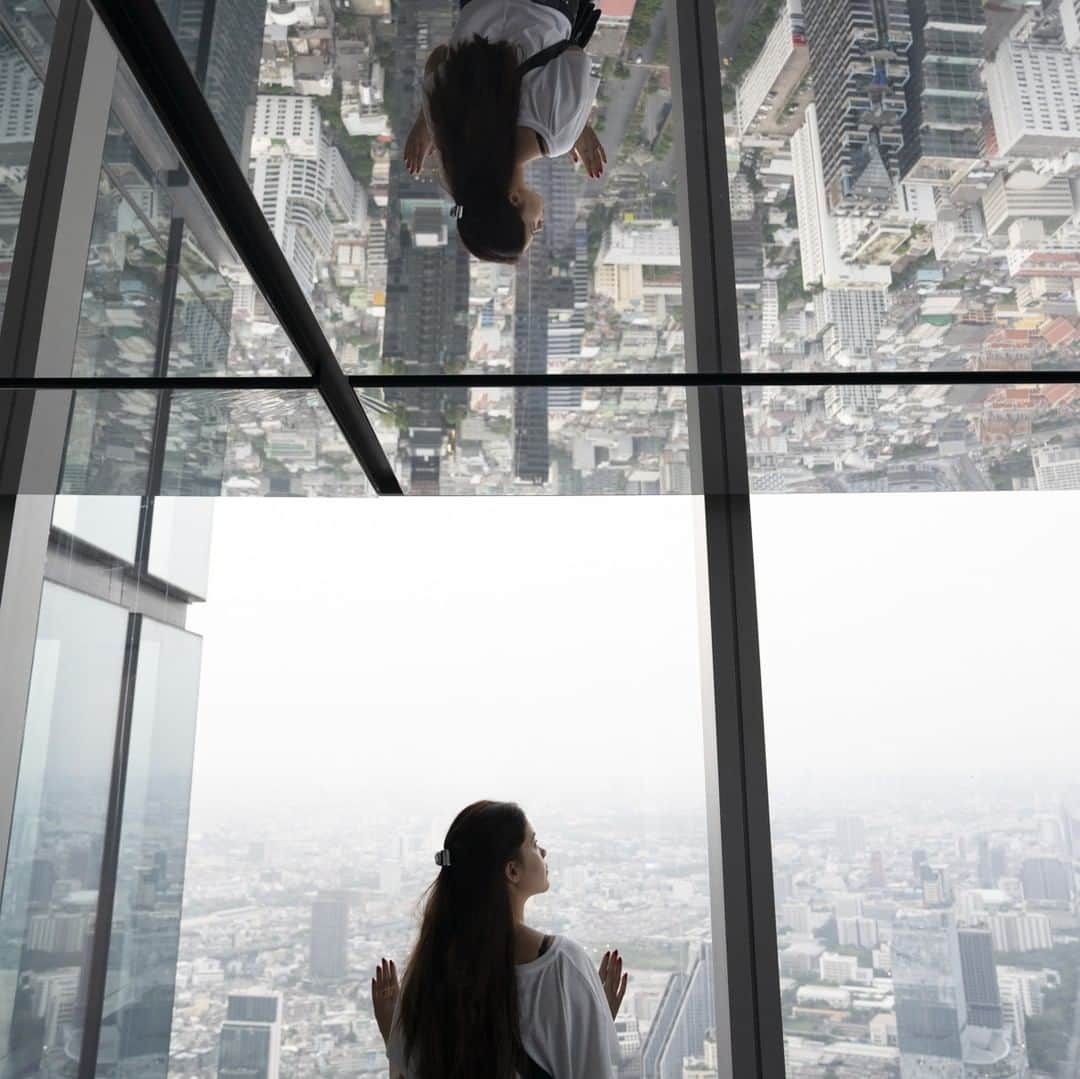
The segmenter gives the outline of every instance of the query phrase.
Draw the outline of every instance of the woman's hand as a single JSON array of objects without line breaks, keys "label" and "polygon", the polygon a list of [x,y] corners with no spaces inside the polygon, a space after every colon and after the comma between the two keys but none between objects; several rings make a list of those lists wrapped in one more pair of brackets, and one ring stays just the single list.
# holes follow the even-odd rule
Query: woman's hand
[{"label": "woman's hand", "polygon": [[404,150],[404,159],[407,170],[413,175],[418,175],[422,169],[425,161],[434,148],[434,141],[431,134],[423,110],[418,116],[408,136]]},{"label": "woman's hand", "polygon": [[599,976],[604,989],[605,995],[611,1009],[613,1019],[616,1018],[626,992],[628,980],[628,974],[622,974],[622,960],[617,950],[605,952],[599,967]]},{"label": "woman's hand", "polygon": [[607,160],[607,155],[595,132],[587,123],[569,153],[570,158],[573,162],[582,161],[590,178],[596,178],[602,176]]},{"label": "woman's hand", "polygon": [[394,961],[383,958],[372,980],[371,989],[374,1014],[381,1034],[385,1043],[389,1044],[389,1038],[399,991],[398,977]]}]

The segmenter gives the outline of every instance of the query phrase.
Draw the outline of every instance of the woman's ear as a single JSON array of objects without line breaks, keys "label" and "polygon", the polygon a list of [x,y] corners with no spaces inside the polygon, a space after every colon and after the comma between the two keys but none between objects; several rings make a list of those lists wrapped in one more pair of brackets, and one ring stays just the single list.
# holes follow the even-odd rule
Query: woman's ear
[{"label": "woman's ear", "polygon": [[516,862],[512,860],[506,863],[505,868],[505,875],[509,883],[516,884],[520,877],[520,869]]}]

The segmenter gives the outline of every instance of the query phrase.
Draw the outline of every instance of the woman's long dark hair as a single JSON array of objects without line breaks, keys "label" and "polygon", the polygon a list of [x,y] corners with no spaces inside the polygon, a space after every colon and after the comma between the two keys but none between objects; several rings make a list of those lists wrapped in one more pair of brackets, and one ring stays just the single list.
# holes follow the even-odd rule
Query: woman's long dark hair
[{"label": "woman's long dark hair", "polygon": [[504,868],[507,862],[520,856],[525,839],[526,817],[515,803],[478,801],[461,810],[449,828],[443,846],[450,851],[451,864],[442,868],[428,890],[420,932],[403,977],[399,1018],[407,1054],[416,1061],[422,1079],[511,1079],[520,1060],[521,1042],[514,964],[514,932],[512,911]]},{"label": "woman's long dark hair", "polygon": [[519,211],[508,199],[515,165],[520,92],[520,51],[508,42],[491,42],[477,34],[472,40],[450,47],[446,60],[435,70],[428,102],[434,137],[450,192],[463,211],[458,223],[459,236],[470,252],[479,259],[498,262],[517,262],[529,239]]}]

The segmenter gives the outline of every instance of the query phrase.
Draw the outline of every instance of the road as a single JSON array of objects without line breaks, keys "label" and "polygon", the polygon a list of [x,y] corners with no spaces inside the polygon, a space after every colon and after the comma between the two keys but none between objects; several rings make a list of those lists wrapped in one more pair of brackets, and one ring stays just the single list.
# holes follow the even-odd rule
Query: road
[{"label": "road", "polygon": [[608,99],[604,107],[605,126],[599,136],[608,153],[609,168],[600,184],[605,185],[615,165],[639,98],[652,71],[646,65],[651,64],[666,33],[667,10],[662,8],[654,21],[648,41],[639,51],[643,58],[642,65],[628,64],[629,73],[625,79],[612,78],[607,88]]},{"label": "road", "polygon": [[734,57],[740,46],[742,37],[747,24],[752,18],[760,7],[760,0],[735,0],[731,8],[731,17],[727,22],[719,24],[719,45],[721,59]]}]

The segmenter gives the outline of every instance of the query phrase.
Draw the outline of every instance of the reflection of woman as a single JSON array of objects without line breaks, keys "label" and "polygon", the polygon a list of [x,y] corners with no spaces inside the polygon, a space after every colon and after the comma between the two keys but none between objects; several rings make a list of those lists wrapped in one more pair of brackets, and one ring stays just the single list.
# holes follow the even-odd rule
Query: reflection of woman
[{"label": "reflection of woman", "polygon": [[524,184],[523,165],[537,157],[569,154],[573,161],[581,160],[592,178],[601,176],[607,157],[593,129],[586,123],[597,89],[584,48],[601,14],[589,0],[581,0],[574,20],[570,17],[570,0],[462,0],[462,9],[448,45],[436,47],[427,60],[423,88],[423,106],[408,138],[404,153],[407,169],[416,175],[433,148],[439,152],[444,180],[456,203],[454,211],[463,243],[479,259],[514,263],[543,224],[543,198]]},{"label": "reflection of woman", "polygon": [[442,868],[428,891],[422,925],[399,991],[395,964],[383,959],[372,982],[373,1006],[388,1051],[391,1079],[552,1079],[613,1079],[618,1065],[618,1045],[613,1022],[627,988],[618,952],[605,954],[598,976],[582,947],[567,938],[547,936],[523,924],[526,900],[549,889],[545,854],[522,810],[513,803],[479,801],[458,813],[435,860]]}]

